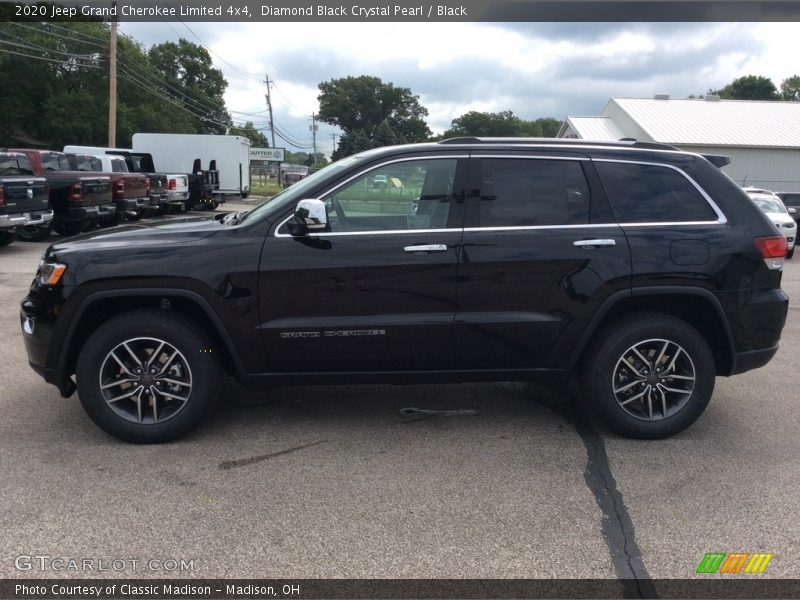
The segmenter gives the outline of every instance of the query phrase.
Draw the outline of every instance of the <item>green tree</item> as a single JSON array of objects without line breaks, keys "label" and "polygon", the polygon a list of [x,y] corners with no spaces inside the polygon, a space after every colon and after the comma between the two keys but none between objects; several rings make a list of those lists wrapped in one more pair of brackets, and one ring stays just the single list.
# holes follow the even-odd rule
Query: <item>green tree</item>
[{"label": "green tree", "polygon": [[718,90],[708,92],[717,95],[724,99],[757,100],[779,100],[780,97],[774,84],[770,79],[762,76],[748,75],[735,79],[733,82]]},{"label": "green tree", "polygon": [[265,135],[256,129],[252,121],[248,121],[241,127],[231,127],[228,133],[231,135],[246,137],[251,140],[253,147],[260,148],[264,148],[269,147],[269,142]]},{"label": "green tree", "polygon": [[[0,146],[40,145],[56,149],[68,144],[107,145],[108,138],[108,54],[109,24],[98,22],[34,23],[0,23],[0,71],[3,83],[0,87]],[[195,75],[195,62],[176,55],[173,73],[168,73],[164,63],[157,71],[148,54],[135,40],[123,35],[118,40],[117,146],[129,147],[134,132],[152,132],[204,133],[208,131],[196,117],[198,113],[205,117],[210,109],[221,110],[214,118],[223,123],[230,122],[221,97],[225,82],[220,72]],[[215,83],[200,92],[190,92],[190,82],[202,82],[206,79]],[[208,105],[206,93],[217,93],[213,107]]]},{"label": "green tree", "polygon": [[325,82],[319,84],[319,120],[341,128],[343,132],[339,146],[333,158],[350,155],[352,148],[362,149],[384,145],[380,142],[390,139],[395,143],[407,143],[425,141],[430,137],[431,133],[424,119],[429,113],[419,102],[419,97],[413,94],[409,88],[396,87],[391,83],[385,83],[379,78],[365,75],[357,77],[350,76]]},{"label": "green tree", "polygon": [[783,100],[800,100],[800,75],[795,75],[782,81],[780,86],[781,92],[781,96]]},{"label": "green tree", "polygon": [[163,91],[191,107],[195,114],[197,133],[218,134],[225,134],[232,122],[226,110],[223,95],[228,84],[221,71],[214,68],[210,54],[205,48],[181,38],[178,43],[168,42],[156,45],[150,48],[148,55],[151,64],[165,82]]},{"label": "green tree", "polygon": [[512,111],[504,111],[493,113],[470,111],[452,121],[451,128],[443,134],[443,138],[469,136],[486,137],[555,137],[561,124],[559,120],[551,118],[544,118],[531,121],[522,119],[514,115]]}]

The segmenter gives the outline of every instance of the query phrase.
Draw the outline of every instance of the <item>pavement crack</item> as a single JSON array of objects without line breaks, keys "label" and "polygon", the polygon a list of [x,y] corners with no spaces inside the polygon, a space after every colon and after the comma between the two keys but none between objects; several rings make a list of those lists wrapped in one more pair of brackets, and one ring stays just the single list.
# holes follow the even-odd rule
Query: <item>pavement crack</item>
[{"label": "pavement crack", "polygon": [[294,452],[327,442],[329,440],[320,440],[313,442],[262,455],[241,459],[220,462],[218,469],[222,470],[228,470],[250,465]]},{"label": "pavement crack", "polygon": [[634,527],[622,495],[617,488],[615,479],[611,470],[604,440],[595,430],[591,423],[578,411],[573,410],[574,425],[587,451],[587,463],[584,473],[586,483],[603,515],[602,526],[602,534],[609,551],[616,574],[623,585],[623,598],[658,598],[655,587],[643,561],[642,554],[636,540]]}]

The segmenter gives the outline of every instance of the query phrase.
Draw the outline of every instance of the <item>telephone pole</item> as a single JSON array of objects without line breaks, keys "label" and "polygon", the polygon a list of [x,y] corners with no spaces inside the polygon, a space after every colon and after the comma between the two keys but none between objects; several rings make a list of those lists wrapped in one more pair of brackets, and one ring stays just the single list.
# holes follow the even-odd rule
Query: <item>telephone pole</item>
[{"label": "telephone pole", "polygon": [[312,135],[313,145],[312,166],[316,163],[317,157],[316,132],[317,134],[318,127],[316,124],[316,114],[312,112],[311,119],[311,123],[310,128]]},{"label": "telephone pole", "polygon": [[271,101],[271,97],[270,86],[272,82],[267,74],[264,82],[267,87],[267,92],[265,95],[267,103],[269,115],[269,124],[271,135],[272,148],[276,148],[275,137],[273,115],[273,111]]},{"label": "telephone pole", "polygon": [[333,153],[337,152],[336,151],[336,146],[337,134],[333,133],[329,135],[331,135],[333,142]]},{"label": "telephone pole", "polygon": [[[111,24],[109,55],[109,105],[108,128],[108,146],[112,148],[116,147],[117,111],[117,27],[118,25],[116,17],[112,17]],[[116,9],[116,1],[111,5]]]}]

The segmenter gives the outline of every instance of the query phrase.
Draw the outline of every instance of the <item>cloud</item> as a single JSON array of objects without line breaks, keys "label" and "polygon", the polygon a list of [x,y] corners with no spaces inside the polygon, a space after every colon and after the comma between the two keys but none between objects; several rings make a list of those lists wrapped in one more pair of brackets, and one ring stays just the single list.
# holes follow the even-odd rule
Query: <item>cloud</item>
[{"label": "cloud", "polygon": [[[122,29],[146,45],[181,36],[211,48],[215,65],[223,70],[230,84],[225,98],[230,110],[264,114],[264,73],[275,81],[272,97],[276,120],[292,139],[309,142],[308,118],[317,110],[318,83],[350,75],[373,75],[411,90],[430,111],[429,126],[439,132],[449,127],[451,120],[470,110],[496,111],[509,110],[526,119],[598,114],[612,96],[647,97],[660,92],[680,98],[722,86],[740,76],[752,73],[768,76],[777,84],[797,71],[792,46],[800,33],[799,23],[230,23],[190,23],[191,33],[184,24],[125,23]],[[320,142],[331,147],[330,127],[321,125]],[[251,120],[266,127],[266,117],[234,117]]]}]

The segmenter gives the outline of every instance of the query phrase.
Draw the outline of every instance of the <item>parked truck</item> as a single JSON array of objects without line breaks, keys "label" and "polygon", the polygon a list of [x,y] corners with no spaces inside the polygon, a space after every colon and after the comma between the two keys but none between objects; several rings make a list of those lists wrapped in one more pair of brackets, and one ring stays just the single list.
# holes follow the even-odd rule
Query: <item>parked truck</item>
[{"label": "parked truck", "polygon": [[[107,175],[90,174],[73,170],[66,155],[57,151],[34,149],[11,149],[11,151],[25,154],[29,160],[33,173],[46,179],[49,191],[49,205],[53,212],[52,228],[61,235],[69,236],[74,235],[95,225],[102,219],[112,217],[116,211],[116,207],[112,200],[111,179]],[[50,234],[50,226],[42,224],[22,227],[18,232],[19,238],[32,241],[46,239]]]},{"label": "parked truck", "polygon": [[105,154],[123,157],[130,172],[143,174],[149,177],[150,183],[150,202],[148,212],[156,214],[162,214],[174,208],[184,208],[189,198],[189,190],[188,171],[166,172],[162,169],[157,171],[152,155],[146,152],[136,152],[130,149],[75,145],[68,145],[64,147],[64,152],[75,153],[81,153],[97,155]]},{"label": "parked truck", "polygon": [[200,159],[202,165],[213,171],[210,161],[215,161],[219,177],[219,188],[213,193],[218,197],[217,202],[224,202],[227,198],[248,196],[251,190],[249,159],[250,140],[242,136],[152,133],[135,133],[132,138],[133,151],[150,153],[161,169],[188,172],[196,159]]},{"label": "parked truck", "polygon": [[111,178],[112,186],[112,195],[116,208],[115,214],[111,217],[100,220],[100,225],[105,227],[119,225],[127,215],[132,220],[139,219],[150,207],[149,188],[149,179],[146,175],[138,173],[129,173],[125,159],[121,156],[104,154],[97,155],[73,153],[66,153],[73,169],[77,171],[100,173],[107,175]]},{"label": "parked truck", "polygon": [[34,176],[32,167],[26,155],[16,152],[0,151],[0,246],[6,246],[16,240],[16,229],[27,226],[48,227],[53,218],[53,211],[48,208],[48,191],[46,178]]}]

